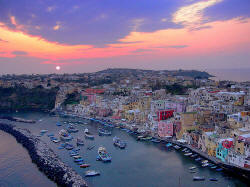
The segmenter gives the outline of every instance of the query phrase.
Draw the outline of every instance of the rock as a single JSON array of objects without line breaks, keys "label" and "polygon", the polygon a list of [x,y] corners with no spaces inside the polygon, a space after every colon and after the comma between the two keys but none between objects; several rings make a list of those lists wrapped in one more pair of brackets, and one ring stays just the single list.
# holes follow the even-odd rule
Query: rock
[{"label": "rock", "polygon": [[0,129],[12,135],[16,138],[17,142],[21,143],[28,151],[33,163],[35,163],[41,172],[42,171],[49,178],[55,182],[58,186],[75,187],[86,187],[87,185],[84,179],[71,168],[61,161],[57,155],[55,154],[53,150],[49,148],[47,144],[35,136],[31,134],[31,132],[27,129],[22,129],[10,124],[6,124],[0,123]]}]

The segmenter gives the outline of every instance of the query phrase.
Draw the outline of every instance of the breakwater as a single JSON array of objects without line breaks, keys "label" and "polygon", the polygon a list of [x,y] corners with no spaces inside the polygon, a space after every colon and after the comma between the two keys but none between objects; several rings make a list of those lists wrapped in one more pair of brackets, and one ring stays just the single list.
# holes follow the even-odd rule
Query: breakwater
[{"label": "breakwater", "polygon": [[1,116],[0,119],[5,119],[11,121],[17,122],[30,123],[36,123],[36,121],[34,120],[29,120],[21,118],[8,116]]},{"label": "breakwater", "polygon": [[31,134],[29,130],[16,127],[16,126],[9,124],[0,123],[0,130],[8,133],[15,137],[17,141],[25,147],[28,151],[33,163],[35,163],[39,169],[41,171],[50,179],[55,182],[58,186],[73,187],[83,187],[88,186],[84,179],[71,168],[63,163],[53,151],[53,150],[49,148],[47,144],[35,136]]}]

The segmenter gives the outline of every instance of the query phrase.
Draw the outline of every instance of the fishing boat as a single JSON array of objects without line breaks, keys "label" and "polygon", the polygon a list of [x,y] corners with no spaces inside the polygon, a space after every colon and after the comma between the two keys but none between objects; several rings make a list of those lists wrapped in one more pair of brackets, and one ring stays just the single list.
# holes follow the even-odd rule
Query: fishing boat
[{"label": "fishing boat", "polygon": [[160,143],[162,141],[156,138],[152,138],[151,141],[151,142],[156,143]]},{"label": "fishing boat", "polygon": [[81,163],[80,168],[85,168],[90,167],[90,164],[82,164]]},{"label": "fishing boat", "polygon": [[51,133],[47,135],[49,137],[53,137],[54,135],[55,134]]},{"label": "fishing boat", "polygon": [[74,133],[78,132],[78,128],[77,130],[74,126],[70,125],[67,130],[69,133]]},{"label": "fishing boat", "polygon": [[87,128],[84,130],[85,138],[90,139],[94,139],[93,133],[92,135]]},{"label": "fishing boat", "polygon": [[111,136],[112,132],[111,134],[111,131],[106,130],[108,129],[101,129],[101,128],[97,131],[99,132],[99,136]]},{"label": "fishing boat", "polygon": [[114,145],[119,147],[120,149],[124,149],[126,146],[126,142],[122,141],[120,138],[116,137],[113,138],[113,143]]},{"label": "fishing boat", "polygon": [[195,181],[204,181],[205,179],[205,177],[203,176],[194,176],[193,179]]},{"label": "fishing boat", "polygon": [[191,167],[189,167],[189,170],[193,170],[197,168],[194,166]]},{"label": "fishing boat", "polygon": [[84,145],[84,141],[79,138],[77,138],[76,142],[77,146],[83,146]]},{"label": "fishing boat", "polygon": [[188,156],[192,155],[192,153],[191,153],[187,153],[183,155]]},{"label": "fishing boat", "polygon": [[104,147],[99,147],[98,150],[98,155],[101,160],[101,161],[106,162],[110,162],[111,161],[111,157]]},{"label": "fishing boat", "polygon": [[61,140],[64,141],[68,141],[72,139],[72,136],[64,129],[63,129],[59,131],[59,135]]},{"label": "fishing boat", "polygon": [[100,175],[100,172],[93,170],[89,170],[85,172],[85,176],[87,177]]},{"label": "fishing boat", "polygon": [[218,181],[218,179],[216,178],[211,178],[208,180],[213,181]]}]

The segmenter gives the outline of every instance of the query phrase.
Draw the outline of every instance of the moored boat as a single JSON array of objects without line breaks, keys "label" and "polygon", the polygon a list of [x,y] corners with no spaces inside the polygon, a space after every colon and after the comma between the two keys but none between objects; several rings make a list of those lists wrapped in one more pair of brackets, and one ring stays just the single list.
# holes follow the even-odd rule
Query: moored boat
[{"label": "moored boat", "polygon": [[187,153],[183,155],[188,156],[192,155],[192,153],[191,153]]},{"label": "moored boat", "polygon": [[166,146],[168,148],[172,146],[172,143],[167,143]]},{"label": "moored boat", "polygon": [[205,177],[203,176],[194,176],[193,179],[195,181],[204,181],[205,179]]},{"label": "moored boat", "polygon": [[63,129],[59,131],[59,135],[61,140],[64,141],[68,141],[72,139],[72,136],[64,129]]},{"label": "moored boat", "polygon": [[90,139],[94,139],[94,135],[90,133],[88,129],[87,128],[84,130],[85,138]]},{"label": "moored boat", "polygon": [[100,175],[100,172],[93,170],[89,170],[85,172],[85,176],[87,177]]},{"label": "moored boat", "polygon": [[65,146],[65,149],[70,150],[71,150],[75,147],[71,144],[67,143]]},{"label": "moored boat", "polygon": [[156,138],[152,138],[151,141],[151,142],[156,143],[160,143],[161,141],[161,140]]},{"label": "moored boat", "polygon": [[82,164],[81,163],[80,168],[85,168],[90,167],[90,164]]},{"label": "moored boat", "polygon": [[211,178],[208,180],[213,181],[218,181],[218,179],[216,178]]},{"label": "moored boat", "polygon": [[69,133],[74,133],[78,132],[78,128],[77,130],[74,126],[70,125],[67,130]]},{"label": "moored boat", "polygon": [[181,147],[177,145],[176,145],[173,147],[177,150],[179,150]]},{"label": "moored boat", "polygon": [[79,138],[78,137],[76,142],[77,146],[83,146],[84,145],[84,141]]},{"label": "moored boat", "polygon": [[126,142],[122,141],[120,138],[116,137],[114,137],[113,140],[114,145],[119,147],[120,149],[124,149],[126,146]]},{"label": "moored boat", "polygon": [[110,162],[111,161],[111,157],[104,147],[99,147],[98,150],[98,155],[100,159],[104,162]]},{"label": "moored boat", "polygon": [[196,166],[191,166],[193,167],[189,167],[189,170],[193,170],[196,169]]},{"label": "moored boat", "polygon": [[98,132],[99,132],[99,136],[111,136],[112,132],[111,134],[111,131],[106,130],[108,129],[99,129]]}]

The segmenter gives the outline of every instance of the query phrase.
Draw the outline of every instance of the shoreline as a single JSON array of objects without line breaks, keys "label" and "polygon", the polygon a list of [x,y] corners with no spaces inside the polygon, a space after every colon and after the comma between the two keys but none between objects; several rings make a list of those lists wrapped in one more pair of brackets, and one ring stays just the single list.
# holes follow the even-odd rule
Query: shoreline
[{"label": "shoreline", "polygon": [[[212,157],[201,151],[187,144],[182,144],[172,139],[171,140],[167,140],[159,137],[157,137],[152,134],[151,135],[152,137],[160,140],[165,143],[172,143],[176,145],[180,146],[183,148],[187,148],[199,155],[199,156],[204,158],[224,169],[224,172],[229,174],[233,176],[237,175],[236,176],[241,179],[248,184],[250,184],[250,169],[244,168],[239,167],[228,163],[225,163],[214,157]],[[68,114],[64,113],[63,115],[65,116],[82,118],[85,119],[92,121],[94,121],[103,125],[103,123],[107,123],[106,120],[110,122],[109,123],[115,126],[116,127],[120,127],[122,126],[111,120],[113,119],[105,119],[96,117],[95,118],[73,114]],[[123,125],[122,128],[129,129],[127,130],[132,130],[127,123],[124,127]],[[92,119],[100,120],[98,121],[96,121]],[[137,135],[139,135],[144,133],[140,133]],[[126,122],[122,122],[120,123],[124,123]]]},{"label": "shoreline", "polygon": [[30,131],[26,129],[19,128],[15,126],[10,124],[0,123],[0,130],[1,130],[15,137],[16,141],[28,150],[29,155],[33,163],[35,163],[39,170],[45,174],[49,179],[55,182],[58,186],[73,187],[86,187],[88,186],[85,180],[70,167],[64,164],[59,158],[53,151],[53,150],[49,148],[47,144],[38,138],[34,135],[32,135]]}]

